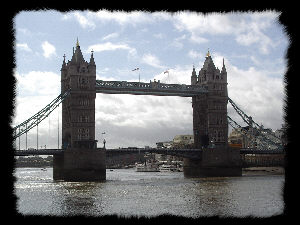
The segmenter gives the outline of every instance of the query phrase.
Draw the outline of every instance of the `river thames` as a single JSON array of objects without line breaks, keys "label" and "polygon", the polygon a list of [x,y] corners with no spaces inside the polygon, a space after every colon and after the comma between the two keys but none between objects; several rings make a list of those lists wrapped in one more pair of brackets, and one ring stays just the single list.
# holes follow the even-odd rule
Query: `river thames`
[{"label": "river thames", "polygon": [[197,178],[184,178],[183,172],[137,172],[133,169],[122,169],[106,170],[106,181],[100,182],[61,182],[53,181],[52,177],[53,169],[48,167],[45,171],[40,168],[16,168],[14,174],[16,178],[14,193],[18,198],[16,205],[17,212],[24,215],[74,216],[73,215],[95,216],[114,215],[129,217],[134,216],[154,217],[165,214],[195,218],[206,216],[237,217],[253,216],[258,217],[268,217],[282,214],[284,210],[283,190],[284,182],[284,175],[250,175],[245,174],[241,177]]}]

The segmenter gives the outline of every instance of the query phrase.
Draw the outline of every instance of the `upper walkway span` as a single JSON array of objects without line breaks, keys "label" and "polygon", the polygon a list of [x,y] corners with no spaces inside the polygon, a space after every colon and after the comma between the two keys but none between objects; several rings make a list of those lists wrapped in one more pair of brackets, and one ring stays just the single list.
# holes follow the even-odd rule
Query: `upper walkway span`
[{"label": "upper walkway span", "polygon": [[96,93],[117,94],[124,94],[145,95],[168,96],[192,97],[208,92],[207,87],[205,86],[194,85],[176,84],[169,84],[157,82],[156,81],[148,83],[138,82],[116,81],[110,81],[96,80]]}]

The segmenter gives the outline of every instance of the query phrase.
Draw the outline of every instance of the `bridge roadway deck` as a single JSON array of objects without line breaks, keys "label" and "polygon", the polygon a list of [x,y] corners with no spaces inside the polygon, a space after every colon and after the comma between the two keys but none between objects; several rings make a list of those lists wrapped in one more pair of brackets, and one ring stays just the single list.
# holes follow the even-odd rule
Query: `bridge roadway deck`
[{"label": "bridge roadway deck", "polygon": [[[181,156],[188,155],[192,157],[196,156],[203,151],[200,149],[173,149],[151,148],[127,148],[125,149],[106,149],[106,154],[112,154],[133,153],[146,153],[146,152],[150,153],[165,154],[176,155]],[[54,155],[61,154],[65,151],[61,149],[40,149],[38,150],[16,150],[14,153],[15,156],[42,155]],[[240,149],[240,154],[284,154],[284,151],[280,150],[269,150],[249,149]],[[97,149],[101,149],[103,148],[99,148]]]},{"label": "bridge roadway deck", "polygon": [[138,82],[116,81],[110,81],[96,80],[96,93],[117,94],[124,94],[145,95],[168,96],[190,97],[209,92],[208,91],[206,86],[193,85],[177,84],[169,84],[157,82],[152,82],[148,83]]}]

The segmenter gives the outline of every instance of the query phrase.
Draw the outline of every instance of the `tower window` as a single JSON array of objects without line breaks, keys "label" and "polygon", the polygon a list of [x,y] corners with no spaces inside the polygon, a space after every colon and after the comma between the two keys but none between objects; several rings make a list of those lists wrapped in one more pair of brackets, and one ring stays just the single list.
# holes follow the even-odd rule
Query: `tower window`
[{"label": "tower window", "polygon": [[77,121],[82,122],[89,122],[89,116],[85,115],[80,115],[79,118],[79,120]]},{"label": "tower window", "polygon": [[89,99],[87,99],[81,98],[83,99],[79,99],[79,105],[82,106],[88,106],[89,104]]},{"label": "tower window", "polygon": [[87,128],[79,128],[78,131],[78,140],[84,140],[89,139],[89,129]]},{"label": "tower window", "polygon": [[78,79],[78,83],[77,84],[79,88],[87,88],[88,86],[88,84],[89,82],[87,77],[79,77]]}]

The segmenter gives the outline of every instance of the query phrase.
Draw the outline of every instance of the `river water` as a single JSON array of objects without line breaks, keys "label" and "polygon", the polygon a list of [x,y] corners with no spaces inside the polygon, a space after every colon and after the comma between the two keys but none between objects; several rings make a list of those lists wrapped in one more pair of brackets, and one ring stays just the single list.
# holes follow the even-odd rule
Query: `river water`
[{"label": "river water", "polygon": [[240,177],[208,178],[199,178],[195,179],[185,178],[182,172],[135,172],[135,169],[122,169],[106,170],[106,176],[107,180],[103,182],[61,182],[53,181],[52,177],[53,169],[48,167],[45,172],[39,168],[16,168],[14,175],[17,179],[14,185],[14,192],[17,197],[16,208],[17,212],[26,215],[45,215],[66,216],[79,215],[92,216],[115,215],[128,217],[135,216],[142,216],[151,217],[165,214],[196,218],[204,216],[239,217],[249,216],[262,217],[268,217],[282,214],[284,209],[283,191],[284,181],[284,175],[244,175]]}]

